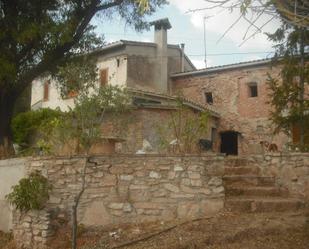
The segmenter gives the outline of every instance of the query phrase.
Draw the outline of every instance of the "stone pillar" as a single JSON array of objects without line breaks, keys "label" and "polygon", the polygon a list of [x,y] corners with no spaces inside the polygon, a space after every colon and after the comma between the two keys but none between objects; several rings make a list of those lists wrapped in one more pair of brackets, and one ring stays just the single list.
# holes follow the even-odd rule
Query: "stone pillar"
[{"label": "stone pillar", "polygon": [[26,212],[14,211],[13,216],[13,232],[14,238],[17,248],[30,249],[42,249],[47,248],[47,244],[54,234],[54,231],[51,224],[51,212],[45,210],[35,210]]}]

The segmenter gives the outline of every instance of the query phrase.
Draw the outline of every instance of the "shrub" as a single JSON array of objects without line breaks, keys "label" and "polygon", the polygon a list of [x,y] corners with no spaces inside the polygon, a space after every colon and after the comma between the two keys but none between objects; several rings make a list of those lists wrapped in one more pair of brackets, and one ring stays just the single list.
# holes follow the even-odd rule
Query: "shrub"
[{"label": "shrub", "polygon": [[38,210],[42,209],[49,198],[49,192],[52,188],[46,177],[43,176],[39,171],[35,171],[29,175],[29,177],[24,178],[20,180],[18,184],[12,187],[13,191],[10,194],[6,195],[6,199],[8,200],[10,204],[14,205],[17,209],[21,211]]},{"label": "shrub", "polygon": [[31,140],[40,127],[45,124],[52,120],[52,119],[60,117],[62,112],[58,109],[54,110],[48,108],[45,108],[34,111],[30,111],[18,114],[12,121],[13,141],[23,147],[27,147],[31,144]]}]

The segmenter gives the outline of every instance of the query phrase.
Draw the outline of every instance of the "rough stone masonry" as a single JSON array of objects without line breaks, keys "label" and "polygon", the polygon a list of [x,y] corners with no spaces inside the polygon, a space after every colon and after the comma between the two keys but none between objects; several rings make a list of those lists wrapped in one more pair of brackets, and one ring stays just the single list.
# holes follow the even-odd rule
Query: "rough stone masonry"
[{"label": "rough stone masonry", "polygon": [[[221,210],[224,205],[224,189],[222,181],[224,156],[186,156],[182,157],[146,155],[140,156],[121,156],[116,156],[91,158],[86,171],[86,189],[82,197],[78,210],[78,221],[87,226],[98,226],[112,224],[132,222],[140,222],[156,220],[167,220],[181,218],[191,218],[211,215]],[[70,220],[70,213],[74,198],[81,188],[82,182],[81,174],[86,158],[78,157],[72,158],[32,158],[25,167],[28,173],[38,169],[49,179],[53,186],[49,202],[44,210],[27,212],[27,214],[14,213],[14,236],[18,245],[27,248],[43,248],[56,231],[55,220]]]}]

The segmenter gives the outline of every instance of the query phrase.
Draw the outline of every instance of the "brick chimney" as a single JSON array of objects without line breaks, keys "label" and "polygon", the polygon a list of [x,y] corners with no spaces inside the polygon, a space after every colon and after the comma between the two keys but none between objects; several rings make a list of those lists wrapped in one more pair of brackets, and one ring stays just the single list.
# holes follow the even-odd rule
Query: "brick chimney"
[{"label": "brick chimney", "polygon": [[150,24],[154,26],[154,42],[156,43],[157,47],[158,74],[156,78],[157,79],[155,85],[156,88],[159,92],[166,93],[168,92],[168,67],[167,34],[167,29],[171,29],[171,25],[167,17],[163,19],[161,19],[151,22]]}]

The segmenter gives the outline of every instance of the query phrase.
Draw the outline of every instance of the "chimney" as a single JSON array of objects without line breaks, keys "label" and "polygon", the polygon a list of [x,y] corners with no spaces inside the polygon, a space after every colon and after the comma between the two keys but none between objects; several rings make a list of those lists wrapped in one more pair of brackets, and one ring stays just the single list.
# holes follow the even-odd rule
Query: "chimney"
[{"label": "chimney", "polygon": [[184,66],[185,60],[185,55],[184,51],[185,45],[184,43],[179,44],[181,45],[181,72],[182,72],[186,71],[184,70],[185,68],[185,64]]},{"label": "chimney", "polygon": [[155,84],[156,90],[163,93],[167,93],[168,89],[168,61],[167,40],[167,29],[171,29],[171,25],[167,17],[164,19],[160,19],[152,22],[149,24],[154,26],[154,42],[156,43],[157,47],[157,55],[158,67],[156,80]]}]

